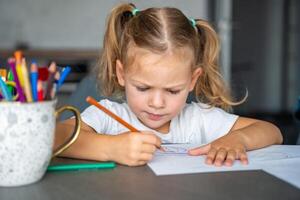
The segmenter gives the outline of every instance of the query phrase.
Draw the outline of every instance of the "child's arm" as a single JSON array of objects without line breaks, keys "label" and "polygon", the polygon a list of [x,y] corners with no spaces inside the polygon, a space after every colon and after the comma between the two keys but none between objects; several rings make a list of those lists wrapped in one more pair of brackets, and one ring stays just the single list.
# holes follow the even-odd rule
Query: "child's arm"
[{"label": "child's arm", "polygon": [[192,155],[200,155],[207,154],[206,161],[207,164],[215,164],[216,166],[220,166],[224,164],[230,166],[233,164],[234,160],[239,159],[243,164],[247,164],[248,162],[246,151],[260,148],[274,144],[281,144],[283,139],[280,130],[274,125],[268,122],[253,119],[249,118],[239,117],[229,133],[207,145],[197,148],[191,150],[188,152]]},{"label": "child's arm", "polygon": [[[124,133],[114,136],[112,135],[98,134],[90,127],[86,123],[82,122],[81,127],[80,133],[78,139],[66,150],[59,156],[83,159],[102,161],[114,161],[123,164],[131,166],[136,166],[146,164],[150,160],[151,160],[155,151],[161,144],[160,138],[150,132],[141,132],[137,133],[133,132],[128,132]],[[75,121],[72,118],[63,122],[58,123],[56,129],[56,134],[54,148],[56,148],[65,141],[69,138],[74,128]]]}]

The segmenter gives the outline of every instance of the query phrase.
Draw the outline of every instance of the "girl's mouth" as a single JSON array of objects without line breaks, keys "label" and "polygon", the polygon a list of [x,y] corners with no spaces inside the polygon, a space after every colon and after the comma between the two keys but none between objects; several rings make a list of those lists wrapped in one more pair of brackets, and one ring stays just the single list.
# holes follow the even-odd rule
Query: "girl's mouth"
[{"label": "girl's mouth", "polygon": [[157,121],[162,120],[160,119],[164,116],[162,115],[155,114],[149,113],[147,112],[148,117],[150,120]]}]

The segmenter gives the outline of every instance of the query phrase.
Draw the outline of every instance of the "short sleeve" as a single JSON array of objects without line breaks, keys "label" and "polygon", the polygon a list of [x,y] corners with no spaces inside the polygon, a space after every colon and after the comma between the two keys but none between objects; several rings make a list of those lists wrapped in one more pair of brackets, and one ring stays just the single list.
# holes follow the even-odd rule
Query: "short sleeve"
[{"label": "short sleeve", "polygon": [[205,137],[206,140],[205,143],[209,143],[223,136],[229,132],[238,118],[238,116],[233,114],[228,113],[223,110],[219,108],[214,107],[210,108],[203,108],[204,103],[202,105],[198,103],[199,104],[197,104],[200,109],[201,110],[203,123],[202,124]]},{"label": "short sleeve", "polygon": [[[98,107],[92,106],[90,106],[84,110],[81,114],[82,121],[84,122],[91,127],[98,133],[106,133],[108,128],[110,125],[110,121],[111,121],[107,115],[102,111],[97,108]],[[111,109],[111,102],[107,100],[101,100],[99,103],[105,107],[109,109]]]}]

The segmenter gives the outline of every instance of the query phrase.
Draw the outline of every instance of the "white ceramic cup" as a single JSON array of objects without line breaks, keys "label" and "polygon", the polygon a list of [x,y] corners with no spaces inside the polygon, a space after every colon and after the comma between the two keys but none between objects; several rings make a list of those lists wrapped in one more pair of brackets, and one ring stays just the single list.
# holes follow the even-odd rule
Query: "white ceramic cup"
[{"label": "white ceramic cup", "polygon": [[[80,114],[78,110],[71,106],[65,106],[55,111],[56,100],[48,101],[31,103],[9,102],[0,102],[0,186],[18,186],[30,184],[39,181],[45,173],[52,157],[56,156],[67,148],[77,139],[80,129]],[[76,120],[76,126],[71,138],[53,152],[53,147],[55,131],[56,117],[58,115],[65,110],[69,110],[74,113]]]}]

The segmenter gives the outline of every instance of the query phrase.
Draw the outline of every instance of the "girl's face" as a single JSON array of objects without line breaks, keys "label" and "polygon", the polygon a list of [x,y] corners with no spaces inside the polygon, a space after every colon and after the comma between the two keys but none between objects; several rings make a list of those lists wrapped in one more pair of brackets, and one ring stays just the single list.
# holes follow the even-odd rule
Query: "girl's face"
[{"label": "girl's face", "polygon": [[167,53],[169,54],[155,54],[148,51],[140,52],[138,50],[133,62],[126,71],[124,69],[122,64],[118,59],[116,66],[117,76],[119,84],[124,87],[128,105],[133,112],[142,123],[146,126],[162,133],[168,133],[171,119],[177,115],[185,105],[188,94],[194,87],[197,80],[201,73],[202,68],[197,68],[193,72],[191,67],[192,53],[181,54]]}]

